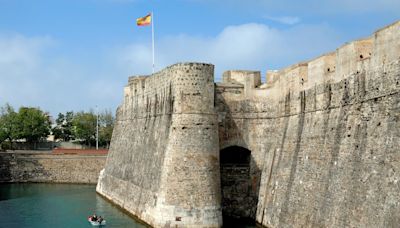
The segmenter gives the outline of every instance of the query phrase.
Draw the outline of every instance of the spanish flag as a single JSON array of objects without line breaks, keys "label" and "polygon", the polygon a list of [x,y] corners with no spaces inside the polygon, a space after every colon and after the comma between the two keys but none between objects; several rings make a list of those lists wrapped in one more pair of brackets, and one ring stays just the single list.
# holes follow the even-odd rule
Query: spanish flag
[{"label": "spanish flag", "polygon": [[137,26],[146,26],[151,24],[152,17],[151,13],[143,17],[139,18],[136,20]]}]

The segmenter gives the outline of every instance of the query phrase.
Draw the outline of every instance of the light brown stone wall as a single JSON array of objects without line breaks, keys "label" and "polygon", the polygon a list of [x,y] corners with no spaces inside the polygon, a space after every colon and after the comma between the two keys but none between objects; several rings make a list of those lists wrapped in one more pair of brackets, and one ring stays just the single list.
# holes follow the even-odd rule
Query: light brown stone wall
[{"label": "light brown stone wall", "polygon": [[97,188],[98,192],[155,227],[218,227],[222,225],[219,150],[233,146],[240,146],[251,151],[250,167],[244,171],[250,175],[248,183],[239,175],[240,188],[246,188],[241,197],[247,198],[237,211],[268,227],[397,227],[400,222],[400,172],[399,167],[400,147],[400,21],[376,32],[372,37],[345,44],[332,52],[307,62],[303,62],[278,71],[269,71],[266,85],[261,83],[259,71],[230,71],[223,75],[223,83],[213,84],[213,65],[194,63],[176,64],[150,76],[131,77],[124,90],[125,96],[123,104],[119,107],[110,150],[105,169],[101,173]]},{"label": "light brown stone wall", "polygon": [[[259,178],[258,187],[253,193],[258,195],[256,221],[268,227],[397,227],[400,221],[399,166],[400,148],[400,21],[376,32],[373,37],[349,43],[337,49],[335,54],[330,54],[272,73],[271,84],[253,87],[253,97],[239,96],[241,89],[237,82],[246,80],[225,81],[217,86],[217,103],[219,118],[220,149],[230,145],[238,145],[251,150],[252,161],[250,169],[254,179]],[[224,90],[229,83],[237,85],[236,92]]]},{"label": "light brown stone wall", "polygon": [[219,227],[222,223],[220,202],[217,116],[214,109],[214,92],[213,73],[214,69],[212,65],[199,63],[175,64],[150,76],[131,77],[128,84],[125,88],[125,97],[124,102],[117,111],[117,118],[105,170],[101,174],[97,189],[99,193],[110,199],[144,221],[156,227],[173,226],[183,226],[187,227],[203,225],[210,227]]},{"label": "light brown stone wall", "polygon": [[93,184],[97,183],[99,174],[104,167],[106,159],[106,156],[92,155],[57,155],[45,153],[8,153],[2,152],[0,155],[0,182],[35,182],[58,183],[78,183]]}]

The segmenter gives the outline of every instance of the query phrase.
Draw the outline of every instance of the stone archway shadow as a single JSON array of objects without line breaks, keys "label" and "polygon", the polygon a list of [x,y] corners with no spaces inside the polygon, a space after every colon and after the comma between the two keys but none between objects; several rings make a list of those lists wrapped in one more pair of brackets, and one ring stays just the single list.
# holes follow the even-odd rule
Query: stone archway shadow
[{"label": "stone archway shadow", "polygon": [[253,178],[254,168],[252,160],[251,151],[241,146],[230,146],[220,150],[220,161],[221,183],[221,203],[224,220],[224,227],[242,227],[251,224],[251,225],[255,224],[255,216],[258,200],[258,186],[254,188]]}]

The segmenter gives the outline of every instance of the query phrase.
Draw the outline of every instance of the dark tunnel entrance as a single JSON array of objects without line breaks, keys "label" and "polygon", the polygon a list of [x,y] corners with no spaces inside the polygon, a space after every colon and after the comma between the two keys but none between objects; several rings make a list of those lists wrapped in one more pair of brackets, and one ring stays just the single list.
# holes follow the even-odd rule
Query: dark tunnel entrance
[{"label": "dark tunnel entrance", "polygon": [[236,225],[241,222],[249,223],[249,221],[254,221],[255,211],[257,203],[252,192],[251,177],[250,171],[251,151],[245,148],[237,146],[231,146],[220,151],[220,161],[222,201],[222,211],[224,219],[224,227],[227,227],[228,224],[232,222]]}]

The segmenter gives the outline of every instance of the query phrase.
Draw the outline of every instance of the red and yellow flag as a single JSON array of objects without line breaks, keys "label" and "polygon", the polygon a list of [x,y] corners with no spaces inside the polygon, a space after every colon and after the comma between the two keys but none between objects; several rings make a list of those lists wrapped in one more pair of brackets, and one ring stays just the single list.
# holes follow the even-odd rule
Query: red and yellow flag
[{"label": "red and yellow flag", "polygon": [[143,17],[139,18],[136,20],[137,26],[146,26],[151,24],[151,13]]}]

